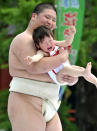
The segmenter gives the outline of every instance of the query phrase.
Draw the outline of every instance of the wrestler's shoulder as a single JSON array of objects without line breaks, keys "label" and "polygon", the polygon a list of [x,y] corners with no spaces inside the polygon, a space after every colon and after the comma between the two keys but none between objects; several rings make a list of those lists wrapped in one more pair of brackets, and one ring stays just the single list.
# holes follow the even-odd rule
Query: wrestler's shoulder
[{"label": "wrestler's shoulder", "polygon": [[32,40],[32,35],[27,34],[26,32],[23,32],[19,34],[13,39],[16,40],[20,40],[24,42],[27,41]]},{"label": "wrestler's shoulder", "polygon": [[32,43],[32,36],[31,36],[24,32],[21,33],[15,36],[12,42],[12,44],[16,45],[20,45],[18,46],[23,45],[21,46],[28,44],[28,43]]}]

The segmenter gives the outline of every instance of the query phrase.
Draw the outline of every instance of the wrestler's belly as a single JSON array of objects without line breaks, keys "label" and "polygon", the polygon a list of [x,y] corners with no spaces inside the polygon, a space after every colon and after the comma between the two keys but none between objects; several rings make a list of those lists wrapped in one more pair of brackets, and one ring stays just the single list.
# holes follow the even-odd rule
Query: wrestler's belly
[{"label": "wrestler's belly", "polygon": [[47,82],[54,83],[52,79],[49,77],[48,73],[36,74],[31,74],[24,70],[11,70],[10,73],[11,76],[14,77],[19,77],[26,78],[34,80]]}]

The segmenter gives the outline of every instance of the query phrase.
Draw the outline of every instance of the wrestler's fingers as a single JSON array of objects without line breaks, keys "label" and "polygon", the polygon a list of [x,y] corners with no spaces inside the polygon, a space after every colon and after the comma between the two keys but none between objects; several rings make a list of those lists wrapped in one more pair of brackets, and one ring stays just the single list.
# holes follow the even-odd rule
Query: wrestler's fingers
[{"label": "wrestler's fingers", "polygon": [[72,83],[76,78],[71,76],[65,75],[63,77],[64,81],[66,81],[70,83]]}]

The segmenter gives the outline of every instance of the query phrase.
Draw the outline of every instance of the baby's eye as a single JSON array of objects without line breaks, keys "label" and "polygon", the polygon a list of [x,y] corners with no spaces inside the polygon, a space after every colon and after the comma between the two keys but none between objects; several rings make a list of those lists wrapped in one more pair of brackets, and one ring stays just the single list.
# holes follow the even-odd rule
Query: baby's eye
[{"label": "baby's eye", "polygon": [[54,40],[49,40],[49,42],[52,42]]}]

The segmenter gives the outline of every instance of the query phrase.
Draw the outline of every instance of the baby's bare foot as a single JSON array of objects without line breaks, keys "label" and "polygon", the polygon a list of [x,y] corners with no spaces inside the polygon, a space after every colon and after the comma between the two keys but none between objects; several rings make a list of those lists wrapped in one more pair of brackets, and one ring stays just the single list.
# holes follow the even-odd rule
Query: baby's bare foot
[{"label": "baby's bare foot", "polygon": [[86,67],[85,71],[84,72],[84,78],[88,81],[95,85],[97,89],[97,79],[91,72],[91,66],[92,68],[91,62],[89,62]]},{"label": "baby's bare foot", "polygon": [[91,62],[89,62],[86,67],[85,72],[84,70],[84,75],[87,76],[91,74],[91,69],[92,67]]},{"label": "baby's bare foot", "polygon": [[92,68],[91,62],[89,62],[86,67],[86,70],[90,72],[91,72],[91,68]]},{"label": "baby's bare foot", "polygon": [[87,80],[91,79],[91,69],[92,65],[91,67],[91,62],[89,62],[86,67],[85,71],[84,72],[84,78]]}]

